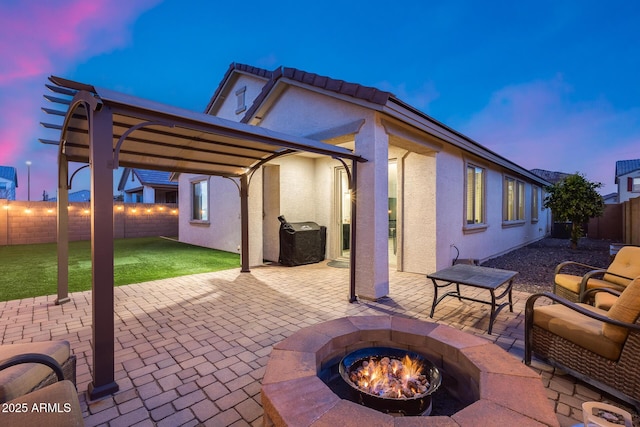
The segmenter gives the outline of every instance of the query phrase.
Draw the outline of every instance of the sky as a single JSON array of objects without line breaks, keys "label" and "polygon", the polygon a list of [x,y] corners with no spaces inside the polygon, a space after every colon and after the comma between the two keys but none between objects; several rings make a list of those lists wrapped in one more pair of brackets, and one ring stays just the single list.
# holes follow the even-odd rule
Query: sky
[{"label": "sky", "polygon": [[[589,181],[602,183],[601,194],[615,192],[615,161],[640,158],[640,2],[629,0],[529,1],[397,0],[393,2],[374,0],[307,2],[283,0],[276,2],[253,1],[137,0],[0,0],[0,165],[18,168],[17,200],[27,200],[27,182],[30,177],[31,200],[41,200],[44,190],[53,198],[57,187],[57,147],[40,143],[39,138],[58,140],[59,136],[39,124],[51,120],[40,110],[49,104],[43,97],[48,76],[54,75],[199,112],[203,111],[231,63],[243,63],[271,70],[281,65],[389,91],[428,115],[525,168],[583,174]],[[79,172],[71,192],[89,188],[89,171]]]}]

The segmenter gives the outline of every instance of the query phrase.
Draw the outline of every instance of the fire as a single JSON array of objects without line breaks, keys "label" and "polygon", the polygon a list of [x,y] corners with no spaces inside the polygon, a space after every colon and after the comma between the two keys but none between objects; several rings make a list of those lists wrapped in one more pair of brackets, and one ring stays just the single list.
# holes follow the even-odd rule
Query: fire
[{"label": "fire", "polygon": [[401,359],[389,357],[376,358],[372,357],[362,362],[359,367],[354,367],[349,375],[350,379],[355,384],[362,390],[370,394],[388,398],[409,398],[426,392],[429,386],[428,378],[422,374],[423,367],[420,361],[412,359],[407,355]]}]

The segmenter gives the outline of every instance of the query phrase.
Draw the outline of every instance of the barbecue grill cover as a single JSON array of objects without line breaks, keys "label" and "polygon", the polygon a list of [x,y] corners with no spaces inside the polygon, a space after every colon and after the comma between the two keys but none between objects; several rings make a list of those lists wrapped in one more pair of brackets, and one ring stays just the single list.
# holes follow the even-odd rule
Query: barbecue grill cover
[{"label": "barbecue grill cover", "polygon": [[326,227],[320,226],[314,222],[307,222],[287,223],[283,216],[279,216],[281,223],[279,234],[280,243],[279,262],[284,265],[289,266],[294,266],[320,262],[325,259],[326,239]]}]

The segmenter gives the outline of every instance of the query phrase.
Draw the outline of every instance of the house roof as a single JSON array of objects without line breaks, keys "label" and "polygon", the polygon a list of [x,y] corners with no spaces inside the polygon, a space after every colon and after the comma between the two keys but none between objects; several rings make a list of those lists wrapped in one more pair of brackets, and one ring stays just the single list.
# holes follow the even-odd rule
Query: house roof
[{"label": "house roof", "polygon": [[[69,193],[68,196],[68,202],[89,202],[91,199],[91,194],[90,190],[80,190],[78,191]],[[47,201],[54,202],[52,201],[57,201],[57,197],[52,197],[47,200]]]},{"label": "house roof", "polygon": [[622,176],[640,169],[640,159],[634,159],[630,160],[621,160],[616,162],[615,173],[616,182],[617,184],[618,177]]},{"label": "house roof", "polygon": [[18,178],[16,168],[11,166],[0,166],[0,179],[3,179],[14,182],[15,187],[18,187]]},{"label": "house roof", "polygon": [[224,89],[232,81],[234,73],[247,74],[264,79],[265,83],[260,93],[246,112],[241,122],[255,124],[262,119],[261,115],[263,110],[268,109],[270,100],[275,99],[280,92],[279,86],[283,83],[303,85],[324,91],[344,99],[351,99],[364,104],[368,107],[385,113],[429,133],[439,139],[452,144],[466,151],[496,163],[542,185],[550,184],[543,178],[534,174],[455,130],[447,126],[397,98],[394,94],[374,88],[292,68],[281,66],[271,71],[244,64],[232,63],[225,74],[208,105],[205,112],[212,114],[218,103],[223,100],[222,96]]},{"label": "house roof", "polygon": [[131,173],[135,175],[143,186],[156,187],[178,187],[178,183],[171,180],[171,176],[172,172],[143,169],[125,168],[121,176],[118,187],[118,191],[122,191],[124,188],[127,180]]},{"label": "house roof", "polygon": [[540,177],[553,184],[554,184],[564,179],[571,174],[561,172],[544,170],[542,169],[532,169],[531,172]]}]

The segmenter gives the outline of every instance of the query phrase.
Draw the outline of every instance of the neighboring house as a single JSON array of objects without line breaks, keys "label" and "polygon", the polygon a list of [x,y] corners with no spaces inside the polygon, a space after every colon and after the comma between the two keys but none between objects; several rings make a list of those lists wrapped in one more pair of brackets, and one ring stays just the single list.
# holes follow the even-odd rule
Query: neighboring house
[{"label": "neighboring house", "polygon": [[617,185],[618,203],[622,203],[627,201],[632,198],[640,196],[640,159],[636,159],[632,160],[622,160],[616,162],[615,175],[615,182]]},{"label": "neighboring house", "polygon": [[[80,190],[78,191],[69,193],[68,196],[68,202],[89,202],[91,199],[91,194],[90,190]],[[49,198],[45,201],[51,201],[49,202],[57,201],[57,197],[52,197],[54,198]]]},{"label": "neighboring house", "polygon": [[542,169],[533,169],[530,171],[537,176],[547,181],[552,184],[555,184],[569,176],[571,174],[561,172],[544,170]]},{"label": "neighboring house", "polygon": [[18,181],[17,172],[15,167],[7,166],[0,166],[0,199],[15,200],[16,198],[16,189],[18,186]]},{"label": "neighboring house", "polygon": [[618,200],[618,193],[610,193],[608,194],[603,196],[604,203],[607,204],[615,204],[619,203]]},{"label": "neighboring house", "polygon": [[[214,94],[205,112],[212,115],[296,136],[301,136],[351,149],[368,161],[357,166],[357,233],[358,250],[356,272],[360,296],[375,299],[388,294],[389,266],[401,271],[425,274],[450,265],[455,257],[485,260],[543,238],[549,232],[550,212],[542,207],[542,190],[549,182],[428,116],[387,92],[290,68],[280,68],[270,71],[241,64],[232,64]],[[250,251],[251,265],[279,259],[279,214],[291,222],[312,221],[327,227],[326,254],[330,260],[349,256],[350,202],[348,166],[331,158],[307,153],[276,157],[251,176],[249,199],[251,247],[261,249]],[[230,251],[237,251],[241,242],[240,205],[237,183],[222,177],[180,174],[180,206],[191,206],[180,210],[180,241]]]},{"label": "neighboring house", "polygon": [[129,168],[124,168],[118,187],[118,191],[123,192],[125,203],[177,203],[178,199],[178,183],[171,180],[171,172],[148,170]]}]

